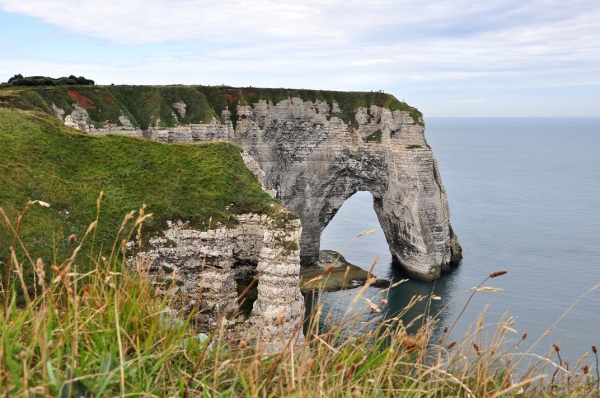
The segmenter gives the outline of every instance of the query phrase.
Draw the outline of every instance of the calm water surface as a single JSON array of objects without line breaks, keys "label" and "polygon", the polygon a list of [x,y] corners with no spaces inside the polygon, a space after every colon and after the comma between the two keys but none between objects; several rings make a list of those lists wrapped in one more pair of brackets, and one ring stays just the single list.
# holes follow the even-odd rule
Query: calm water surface
[{"label": "calm water surface", "polygon": [[[451,325],[468,298],[467,290],[475,286],[493,271],[505,269],[509,274],[489,281],[486,285],[504,289],[498,292],[478,292],[452,334],[455,340],[464,335],[470,325],[487,306],[486,324],[492,335],[496,322],[505,312],[516,318],[515,333],[510,336],[516,341],[527,331],[529,344],[541,337],[578,299],[600,282],[600,118],[426,118],[426,136],[437,160],[448,196],[453,227],[463,247],[464,259],[460,265],[435,283],[411,281],[398,286],[389,293],[388,317],[403,308],[413,295],[426,295],[434,292],[443,299],[434,302],[429,314],[434,315],[445,305],[440,325]],[[323,233],[320,248],[339,251],[351,262],[367,269],[375,257],[380,256],[374,272],[380,276],[396,281],[406,277],[392,266],[390,253],[372,207],[372,196],[366,192],[359,192],[347,201]],[[547,355],[553,343],[560,343],[562,356],[575,360],[594,345],[600,345],[600,287],[583,297],[535,348],[538,353]],[[356,292],[325,293],[326,310],[340,317]],[[376,233],[352,240],[361,232],[375,227]],[[423,304],[408,315],[406,321],[424,311]],[[381,294],[380,289],[370,288],[367,296]]]}]

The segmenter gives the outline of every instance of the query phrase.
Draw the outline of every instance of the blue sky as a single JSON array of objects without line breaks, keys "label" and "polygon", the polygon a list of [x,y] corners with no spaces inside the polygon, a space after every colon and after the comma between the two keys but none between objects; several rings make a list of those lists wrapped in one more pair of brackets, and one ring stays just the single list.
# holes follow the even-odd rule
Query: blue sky
[{"label": "blue sky", "polygon": [[5,81],[14,74],[59,76],[82,75],[101,84],[191,84],[306,88],[340,90],[384,90],[420,109],[427,116],[600,116],[600,0],[498,0],[491,2],[456,0],[438,1],[416,0],[327,1],[215,0],[208,1],[162,0],[95,1],[87,0],[42,0],[14,1],[0,0],[0,81]]}]

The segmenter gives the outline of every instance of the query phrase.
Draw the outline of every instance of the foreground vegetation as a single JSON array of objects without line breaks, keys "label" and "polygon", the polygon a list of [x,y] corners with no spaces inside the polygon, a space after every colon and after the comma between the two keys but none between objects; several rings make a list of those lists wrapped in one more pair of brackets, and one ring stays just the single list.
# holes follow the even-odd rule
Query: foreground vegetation
[{"label": "foreground vegetation", "polygon": [[[492,336],[484,333],[484,318],[475,321],[470,331],[461,341],[451,341],[452,325],[439,341],[430,341],[435,318],[415,319],[423,325],[416,334],[407,334],[408,323],[399,316],[383,322],[370,316],[386,309],[385,289],[380,300],[363,300],[363,287],[342,322],[328,322],[321,303],[315,305],[307,330],[305,342],[299,346],[287,344],[281,353],[266,354],[242,340],[229,340],[225,330],[216,330],[210,335],[196,334],[192,315],[188,320],[178,319],[169,309],[169,302],[157,295],[145,276],[133,273],[124,264],[124,251],[118,247],[106,258],[93,250],[85,252],[83,242],[92,238],[99,225],[97,219],[86,228],[82,239],[71,239],[70,254],[60,262],[30,257],[25,246],[23,256],[11,256],[5,273],[0,314],[3,324],[0,346],[0,389],[4,396],[43,397],[95,396],[284,397],[478,397],[599,396],[597,362],[584,365],[583,360],[571,366],[561,361],[558,345],[550,357],[540,357],[530,352],[519,352],[519,342],[510,342],[508,335],[513,331],[511,319],[502,319]],[[36,274],[36,292],[22,309],[17,307],[15,285],[8,286],[8,273],[23,274],[28,267]],[[13,244],[21,246],[20,230],[28,221],[28,210],[50,211],[47,202],[28,202],[25,210],[14,220],[1,209],[0,218],[14,231]],[[127,236],[138,233],[149,217],[143,209],[136,214],[130,213],[121,224],[121,229],[133,222]],[[472,293],[492,289],[484,285],[490,278],[501,277],[505,271],[490,274]],[[92,260],[94,268],[81,273],[80,264]],[[437,299],[433,297],[414,297],[407,309],[419,301]],[[328,278],[327,269],[320,278]]]}]

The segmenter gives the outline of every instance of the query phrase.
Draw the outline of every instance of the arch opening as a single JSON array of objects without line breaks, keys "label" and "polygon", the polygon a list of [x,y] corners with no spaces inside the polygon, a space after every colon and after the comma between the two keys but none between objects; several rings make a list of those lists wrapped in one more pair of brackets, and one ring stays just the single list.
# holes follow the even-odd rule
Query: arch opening
[{"label": "arch opening", "polygon": [[[375,212],[373,203],[374,199],[373,195],[367,191],[358,191],[345,201],[322,232],[320,239],[320,251],[331,250],[342,254],[347,261],[364,269],[368,269],[375,258],[379,258],[374,270],[381,277],[387,276],[392,258],[387,242],[378,218]],[[361,232],[373,230],[375,232],[357,237]]]}]

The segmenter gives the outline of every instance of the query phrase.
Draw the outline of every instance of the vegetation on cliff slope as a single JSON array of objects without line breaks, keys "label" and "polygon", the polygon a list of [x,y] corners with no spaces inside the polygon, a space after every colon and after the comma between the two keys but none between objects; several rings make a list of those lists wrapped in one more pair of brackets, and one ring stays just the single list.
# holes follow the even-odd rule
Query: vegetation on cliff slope
[{"label": "vegetation on cliff slope", "polygon": [[[357,108],[375,105],[393,110],[409,111],[415,123],[422,124],[422,114],[416,109],[388,94],[381,92],[348,92],[298,89],[240,88],[225,86],[110,86],[14,87],[0,91],[0,104],[4,103],[24,109],[41,110],[52,116],[56,115],[52,105],[62,109],[68,114],[73,111],[73,104],[78,104],[89,113],[91,123],[98,127],[111,123],[120,124],[119,117],[126,116],[134,126],[146,130],[149,126],[170,127],[183,124],[210,122],[214,118],[221,121],[222,111],[226,109],[230,111],[233,124],[238,122],[237,105],[251,105],[263,100],[274,104],[291,97],[296,97],[306,101],[325,101],[333,110],[333,104],[338,103],[341,112],[332,112],[332,116],[337,116],[347,123],[356,126],[355,112]],[[182,102],[187,105],[185,117],[173,108],[173,104]]]},{"label": "vegetation on cliff slope", "polygon": [[[254,175],[246,167],[240,155],[240,149],[231,143],[219,142],[171,145],[118,135],[91,136],[63,126],[58,120],[41,113],[30,113],[14,109],[0,108],[0,206],[13,219],[28,200],[40,200],[52,204],[49,209],[32,208],[19,238],[29,249],[32,255],[50,260],[63,257],[68,251],[67,238],[72,234],[81,235],[90,221],[96,219],[95,206],[98,195],[103,190],[101,222],[96,234],[95,245],[110,250],[115,240],[114,234],[126,213],[145,204],[154,217],[146,225],[150,234],[164,228],[167,220],[178,219],[190,222],[195,227],[206,229],[211,221],[213,227],[218,223],[235,223],[233,215],[248,212],[266,212],[275,201],[262,190]],[[0,218],[0,270],[8,256],[12,233],[11,229]]]},{"label": "vegetation on cliff slope", "polygon": [[237,88],[225,86],[214,87],[208,86],[197,87],[206,97],[213,109],[219,114],[222,110],[227,109],[232,113],[232,120],[237,121],[237,105],[251,105],[263,100],[274,104],[291,97],[299,98],[305,101],[325,101],[333,110],[333,103],[337,103],[340,109],[339,113],[332,112],[333,116],[340,117],[345,123],[356,124],[355,110],[360,107],[368,107],[375,105],[392,110],[409,111],[415,123],[421,123],[422,114],[416,109],[388,94],[381,92],[351,92],[316,90],[295,89],[247,88]]}]

